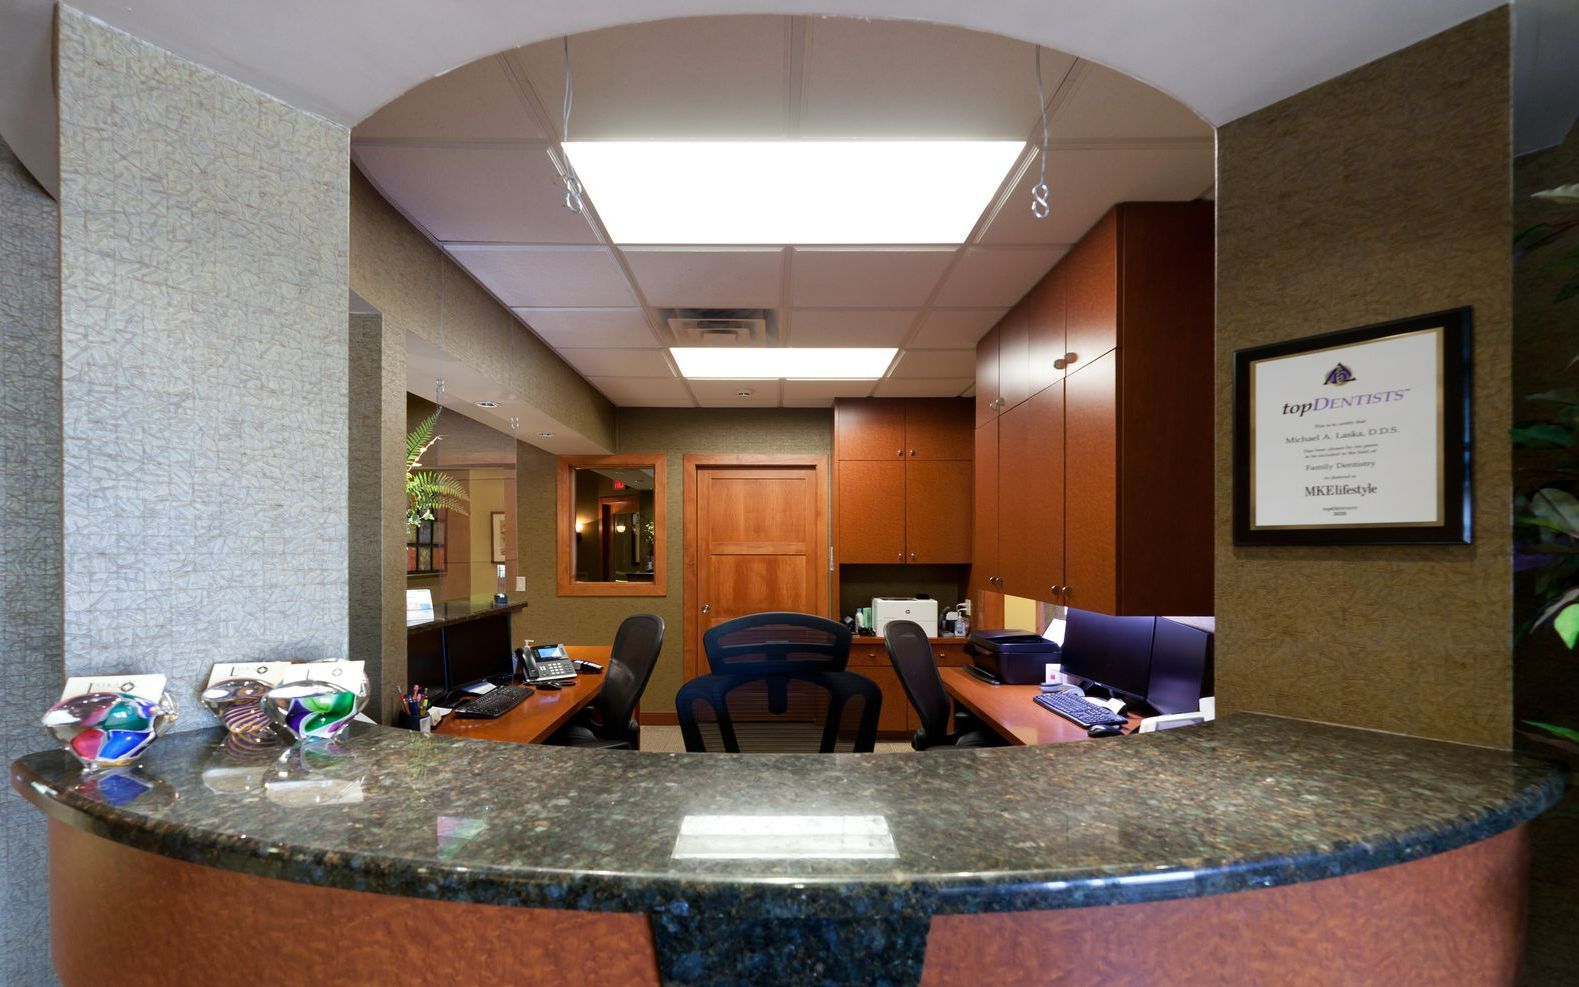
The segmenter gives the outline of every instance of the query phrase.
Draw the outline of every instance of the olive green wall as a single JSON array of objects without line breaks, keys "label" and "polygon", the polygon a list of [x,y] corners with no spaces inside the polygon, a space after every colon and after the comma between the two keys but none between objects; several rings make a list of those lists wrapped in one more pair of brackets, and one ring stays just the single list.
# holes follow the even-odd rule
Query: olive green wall
[{"label": "olive green wall", "polygon": [[[1217,680],[1220,705],[1488,745],[1508,746],[1511,720],[1510,381],[1510,16],[1502,8],[1221,127],[1218,134],[1217,495],[1216,554]],[[1236,349],[1463,305],[1474,306],[1473,470],[1475,543],[1467,546],[1304,548],[1234,547],[1231,542],[1231,363]]]},{"label": "olive green wall", "polygon": [[683,679],[683,456],[688,453],[813,453],[831,457],[832,409],[710,409],[618,408],[617,413],[617,453],[659,452],[667,455],[667,538],[668,594],[663,597],[611,598],[557,597],[555,582],[555,499],[554,456],[523,444],[519,448],[517,496],[529,606],[516,617],[516,635],[544,642],[561,641],[586,644],[609,644],[623,616],[643,612],[657,613],[666,623],[665,645],[658,666],[641,704],[645,711],[673,714],[673,699]]}]

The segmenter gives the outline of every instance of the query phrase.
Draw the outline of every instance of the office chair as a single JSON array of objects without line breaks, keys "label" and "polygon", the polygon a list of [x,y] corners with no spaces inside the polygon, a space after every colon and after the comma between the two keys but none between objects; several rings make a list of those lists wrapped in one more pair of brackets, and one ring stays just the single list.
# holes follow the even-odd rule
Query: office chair
[{"label": "office chair", "polygon": [[779,674],[795,672],[836,672],[844,670],[848,660],[852,636],[850,629],[841,623],[819,616],[795,612],[764,612],[731,619],[707,630],[703,636],[703,647],[712,673],[725,674],[753,673],[762,670]]},{"label": "office chair", "polygon": [[607,665],[603,689],[590,705],[553,735],[548,742],[553,745],[605,749],[639,749],[639,723],[633,714],[637,704],[649,681],[663,644],[665,624],[661,617],[653,614],[638,614],[626,618],[618,628]]},{"label": "office chair", "polygon": [[919,751],[937,747],[982,747],[1003,746],[1003,741],[993,731],[966,713],[950,716],[951,701],[945,690],[925,631],[913,621],[895,620],[887,623],[884,634],[885,647],[908,700],[920,717],[921,724],[912,738],[911,747]]}]

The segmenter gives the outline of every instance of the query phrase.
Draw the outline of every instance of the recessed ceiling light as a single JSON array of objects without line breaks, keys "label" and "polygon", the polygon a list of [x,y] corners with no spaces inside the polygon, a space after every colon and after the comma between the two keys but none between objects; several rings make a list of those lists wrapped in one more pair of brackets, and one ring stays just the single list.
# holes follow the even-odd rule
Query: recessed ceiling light
[{"label": "recessed ceiling light", "polygon": [[547,438],[549,437],[553,437],[554,433],[550,431],[542,431],[537,434],[541,437]]},{"label": "recessed ceiling light", "polygon": [[499,407],[498,403],[490,400],[481,400],[474,402],[477,407],[487,409],[494,409]]},{"label": "recessed ceiling light", "polygon": [[743,388],[736,391],[736,396],[744,398],[752,396],[753,392],[752,390]]},{"label": "recessed ceiling light", "polygon": [[564,147],[611,238],[621,244],[930,244],[963,243],[1025,146],[1019,141],[575,141]]},{"label": "recessed ceiling light", "polygon": [[773,348],[735,349],[708,347],[670,348],[682,376],[691,379],[749,380],[754,379],[874,379],[882,377],[897,352],[896,348]]}]

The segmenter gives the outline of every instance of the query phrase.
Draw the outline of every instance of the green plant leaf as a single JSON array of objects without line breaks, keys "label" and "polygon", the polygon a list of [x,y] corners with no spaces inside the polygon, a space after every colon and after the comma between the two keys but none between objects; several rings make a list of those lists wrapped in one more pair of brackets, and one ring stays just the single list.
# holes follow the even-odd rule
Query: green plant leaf
[{"label": "green plant leaf", "polygon": [[1534,193],[1531,197],[1565,205],[1579,205],[1579,183],[1551,188]]},{"label": "green plant leaf", "polygon": [[1564,490],[1545,486],[1531,497],[1530,509],[1535,516],[1549,522],[1559,530],[1575,537],[1579,537],[1579,500]]},{"label": "green plant leaf", "polygon": [[1517,423],[1509,430],[1515,444],[1526,448],[1541,449],[1566,449],[1574,442],[1574,434],[1573,430],[1557,423],[1532,420]]},{"label": "green plant leaf", "polygon": [[1540,729],[1568,740],[1579,742],[1579,731],[1572,728],[1536,721],[1527,721],[1526,724]]},{"label": "green plant leaf", "polygon": [[1555,601],[1550,602],[1537,618],[1532,622],[1532,627],[1536,627],[1550,619],[1567,607],[1579,601],[1579,588],[1570,588],[1559,596]]},{"label": "green plant leaf", "polygon": [[1579,603],[1570,604],[1559,611],[1553,622],[1554,628],[1567,647],[1572,650],[1579,639]]}]

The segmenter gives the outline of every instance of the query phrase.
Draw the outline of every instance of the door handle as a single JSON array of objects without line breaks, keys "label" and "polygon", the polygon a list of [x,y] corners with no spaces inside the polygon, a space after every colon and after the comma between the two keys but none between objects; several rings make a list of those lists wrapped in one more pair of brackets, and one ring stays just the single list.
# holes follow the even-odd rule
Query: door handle
[{"label": "door handle", "polygon": [[701,607],[701,613],[705,614],[710,613],[711,608],[710,603],[704,603]]}]

